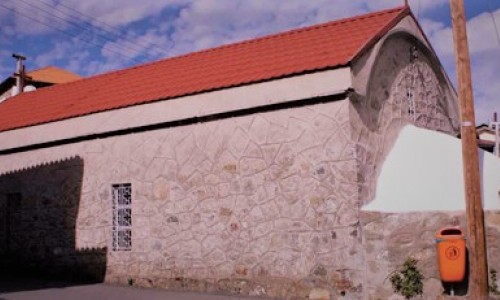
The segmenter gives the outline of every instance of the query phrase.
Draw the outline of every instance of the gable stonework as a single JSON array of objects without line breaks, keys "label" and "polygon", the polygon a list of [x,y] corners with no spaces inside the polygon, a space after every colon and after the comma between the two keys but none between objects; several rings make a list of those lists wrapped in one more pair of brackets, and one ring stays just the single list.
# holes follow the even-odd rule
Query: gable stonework
[{"label": "gable stonework", "polygon": [[359,163],[358,176],[360,180],[360,200],[364,205],[374,198],[376,180],[381,166],[396,139],[401,128],[407,124],[413,124],[420,127],[456,135],[459,131],[459,120],[456,96],[442,70],[439,63],[429,50],[415,37],[403,32],[396,32],[380,42],[372,51],[361,58],[353,67],[353,78],[354,92],[351,97],[350,117],[353,134],[353,138],[356,142],[356,156]]}]

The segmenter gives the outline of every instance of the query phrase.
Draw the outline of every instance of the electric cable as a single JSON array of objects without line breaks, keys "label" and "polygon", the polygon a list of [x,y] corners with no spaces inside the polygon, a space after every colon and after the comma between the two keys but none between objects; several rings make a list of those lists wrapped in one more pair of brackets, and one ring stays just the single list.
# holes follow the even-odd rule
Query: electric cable
[{"label": "electric cable", "polygon": [[[77,19],[82,22],[86,23],[95,28],[95,27],[91,22],[87,21],[88,19],[93,21],[109,29],[101,28],[97,28],[115,37],[123,38],[122,34],[127,34],[128,32],[124,30],[114,26],[108,24],[98,19],[87,14],[85,14],[71,7],[66,5],[61,2],[58,5],[73,13],[66,12],[42,0],[37,1],[43,4],[48,7],[57,11],[69,17]],[[164,48],[150,40],[140,36],[138,41],[134,41],[126,40],[126,42],[131,44],[135,46],[139,42],[140,46],[145,50],[146,50],[152,47],[159,50],[163,55],[168,55]],[[76,17],[75,14],[76,14],[82,17]]]},{"label": "electric cable", "polygon": [[[88,32],[88,28],[85,27],[76,22],[69,20],[66,19],[51,13],[45,9],[42,8],[35,5],[33,5],[25,0],[17,0],[24,3],[54,18],[55,18],[82,30],[82,32]],[[99,33],[90,33],[95,36],[113,44],[110,44],[115,48],[126,51],[132,51],[139,54],[145,49],[141,48],[132,48],[127,46],[121,45],[113,40]],[[104,42],[103,45],[104,47]]]},{"label": "electric cable", "polygon": [[106,50],[118,55],[125,57],[137,63],[144,63],[145,61],[140,60],[135,57],[127,55],[109,48],[107,45],[102,45],[91,40],[84,39],[76,35],[74,35],[63,30],[59,28],[55,27],[40,20],[30,16],[22,13],[12,8],[7,6],[2,3],[0,3],[0,7],[2,7],[18,15],[31,20],[38,23],[55,30],[60,32],[73,38],[75,38],[89,44],[94,44],[94,45],[99,47],[106,48]]},{"label": "electric cable", "polygon": [[497,41],[500,47],[500,36],[497,25],[494,13],[493,14],[493,9],[491,4],[491,0],[489,2],[488,0],[489,12],[489,13],[491,17],[495,31],[496,35]]}]

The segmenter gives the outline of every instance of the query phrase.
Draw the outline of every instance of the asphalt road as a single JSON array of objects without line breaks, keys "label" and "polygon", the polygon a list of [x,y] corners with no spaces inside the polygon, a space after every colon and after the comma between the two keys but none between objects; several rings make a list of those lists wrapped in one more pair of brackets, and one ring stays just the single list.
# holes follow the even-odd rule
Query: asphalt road
[{"label": "asphalt road", "polygon": [[93,299],[100,300],[139,300],[141,299],[154,300],[235,300],[239,299],[244,300],[255,299],[257,298],[207,294],[191,293],[171,292],[160,289],[146,288],[148,289],[120,286],[116,286],[101,284],[89,284],[77,285],[54,281],[48,282],[35,279],[10,279],[0,278],[0,300],[63,300],[67,299],[74,300],[89,300]]}]

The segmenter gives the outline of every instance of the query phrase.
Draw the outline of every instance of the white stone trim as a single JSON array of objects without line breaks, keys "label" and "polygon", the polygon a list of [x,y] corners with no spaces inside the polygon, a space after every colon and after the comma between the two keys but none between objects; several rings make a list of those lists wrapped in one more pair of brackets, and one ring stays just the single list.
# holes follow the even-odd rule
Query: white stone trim
[{"label": "white stone trim", "polygon": [[346,67],[259,83],[226,89],[173,99],[107,111],[29,127],[0,132],[0,150],[10,149],[78,137],[174,121],[195,117],[199,117],[286,102],[322,96],[341,94],[351,87],[351,73],[350,68]]}]

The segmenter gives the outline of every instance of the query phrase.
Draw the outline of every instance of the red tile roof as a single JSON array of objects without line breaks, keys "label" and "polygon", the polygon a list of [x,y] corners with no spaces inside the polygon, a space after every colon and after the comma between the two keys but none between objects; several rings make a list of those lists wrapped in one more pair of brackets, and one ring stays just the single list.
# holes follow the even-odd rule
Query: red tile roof
[{"label": "red tile roof", "polygon": [[31,77],[31,81],[50,83],[56,84],[65,83],[80,79],[82,78],[78,75],[69,71],[53,66],[50,66],[31,71],[26,74]]},{"label": "red tile roof", "polygon": [[401,7],[295,30],[197,52],[83,79],[42,89],[35,92],[23,93],[0,104],[0,131],[29,126],[134,105],[224,88],[263,81],[309,72],[334,68],[347,65],[374,43],[403,17],[409,14],[409,8]]}]

